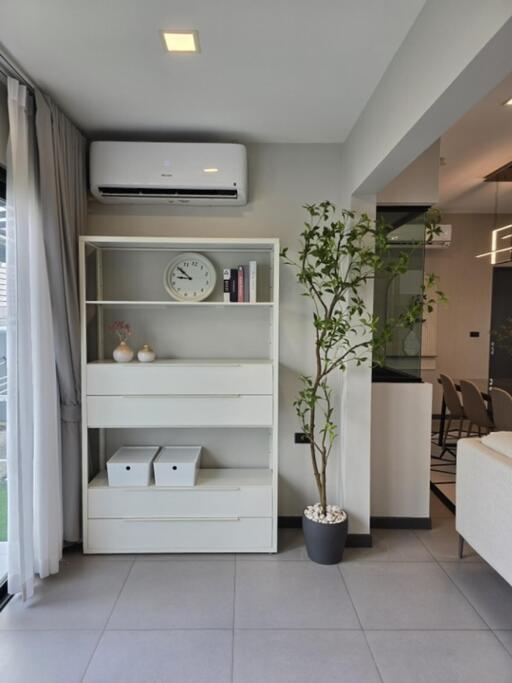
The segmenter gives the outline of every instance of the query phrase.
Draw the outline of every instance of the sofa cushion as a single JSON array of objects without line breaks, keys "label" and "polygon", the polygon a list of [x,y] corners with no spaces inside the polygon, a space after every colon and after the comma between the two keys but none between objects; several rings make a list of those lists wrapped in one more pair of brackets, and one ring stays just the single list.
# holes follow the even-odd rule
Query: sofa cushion
[{"label": "sofa cushion", "polygon": [[500,432],[493,432],[483,437],[481,440],[484,445],[508,457],[512,458],[512,432],[508,431],[502,431]]}]

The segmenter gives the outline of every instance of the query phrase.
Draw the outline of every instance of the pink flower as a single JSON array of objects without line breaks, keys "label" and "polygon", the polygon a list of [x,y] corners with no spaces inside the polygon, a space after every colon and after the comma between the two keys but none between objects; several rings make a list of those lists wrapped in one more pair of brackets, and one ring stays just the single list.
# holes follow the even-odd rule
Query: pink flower
[{"label": "pink flower", "polygon": [[114,333],[118,338],[120,342],[125,342],[129,336],[133,334],[130,324],[124,321],[120,320],[115,320],[112,324],[108,326],[108,330]]}]

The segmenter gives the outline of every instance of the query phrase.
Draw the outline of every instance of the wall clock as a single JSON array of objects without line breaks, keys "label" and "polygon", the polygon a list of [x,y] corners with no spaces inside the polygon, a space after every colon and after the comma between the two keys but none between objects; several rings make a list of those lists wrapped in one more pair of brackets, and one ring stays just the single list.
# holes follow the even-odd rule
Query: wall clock
[{"label": "wall clock", "polygon": [[213,292],[216,282],[216,272],[213,264],[208,258],[198,253],[186,252],[177,256],[169,262],[164,273],[164,287],[171,297],[182,302],[197,302],[205,300]]}]

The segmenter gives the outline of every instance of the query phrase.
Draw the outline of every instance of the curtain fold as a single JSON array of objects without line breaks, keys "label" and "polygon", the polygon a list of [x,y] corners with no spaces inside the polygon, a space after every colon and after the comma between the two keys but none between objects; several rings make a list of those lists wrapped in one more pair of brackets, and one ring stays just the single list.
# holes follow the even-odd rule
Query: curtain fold
[{"label": "curtain fold", "polygon": [[80,508],[81,473],[80,340],[78,279],[78,237],[85,229],[87,210],[86,181],[86,141],[78,130],[53,103],[36,91],[36,132],[39,161],[40,202],[52,305],[57,371],[60,400],[64,526],[64,541],[77,542],[81,539]]},{"label": "curtain fold", "polygon": [[51,302],[36,174],[37,163],[35,143],[33,98],[17,80],[8,78],[9,146],[8,151],[7,202],[7,357],[8,363],[7,438],[8,514],[8,588],[11,593],[21,592],[24,600],[33,594],[35,572],[44,577],[57,572],[62,554],[62,496],[59,421],[59,406]]}]

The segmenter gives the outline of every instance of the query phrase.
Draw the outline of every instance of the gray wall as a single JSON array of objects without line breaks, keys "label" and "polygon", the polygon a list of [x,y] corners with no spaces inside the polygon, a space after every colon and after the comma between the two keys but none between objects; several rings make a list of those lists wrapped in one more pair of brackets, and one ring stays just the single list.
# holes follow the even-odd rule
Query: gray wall
[{"label": "gray wall", "polygon": [[[109,206],[90,201],[88,234],[196,236],[201,237],[279,237],[282,245],[296,248],[305,217],[302,207],[304,203],[327,199],[341,203],[341,146],[317,144],[260,144],[249,146],[249,203],[246,207],[192,208],[179,208],[167,206],[133,206],[125,205]],[[307,447],[293,444],[293,435],[298,426],[291,403],[299,385],[297,379],[299,374],[311,372],[313,359],[311,324],[311,311],[308,300],[300,296],[300,290],[289,268],[281,266],[280,329],[281,340],[280,349],[280,515],[299,515],[306,503],[317,499]],[[331,495],[337,495],[339,451],[332,455]]]}]

